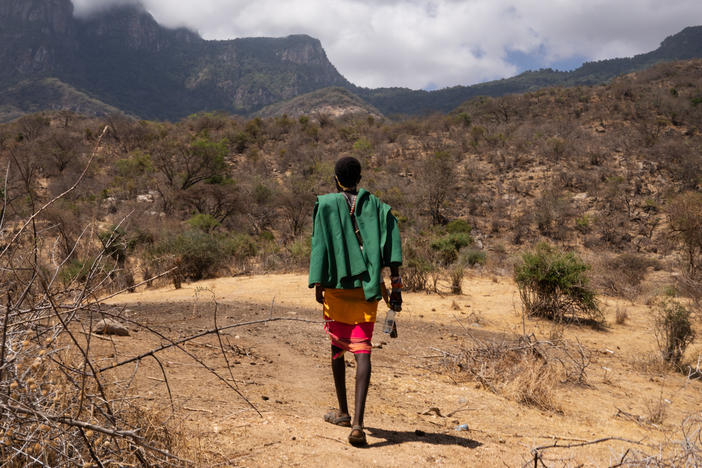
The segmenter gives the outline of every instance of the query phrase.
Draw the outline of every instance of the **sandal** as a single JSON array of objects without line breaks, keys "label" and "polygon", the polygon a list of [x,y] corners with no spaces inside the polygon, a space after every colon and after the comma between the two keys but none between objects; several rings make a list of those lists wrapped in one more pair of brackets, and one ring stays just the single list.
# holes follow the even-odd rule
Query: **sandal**
[{"label": "sandal", "polygon": [[336,425],[346,427],[351,427],[351,416],[347,414],[345,415],[341,415],[338,410],[333,410],[328,413],[324,415],[324,421]]},{"label": "sandal", "polygon": [[361,425],[354,425],[350,434],[348,438],[350,444],[355,447],[362,447],[367,445],[366,435]]}]

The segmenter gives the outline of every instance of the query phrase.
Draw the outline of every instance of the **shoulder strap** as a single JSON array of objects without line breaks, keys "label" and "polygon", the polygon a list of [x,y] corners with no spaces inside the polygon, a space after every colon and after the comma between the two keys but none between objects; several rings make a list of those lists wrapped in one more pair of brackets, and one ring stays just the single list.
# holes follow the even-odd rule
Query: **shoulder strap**
[{"label": "shoulder strap", "polygon": [[353,197],[345,192],[342,193],[349,207],[349,214],[351,218],[352,223],[355,235],[360,246],[363,247],[363,242],[357,222],[355,214],[356,203],[358,199],[357,195]]}]

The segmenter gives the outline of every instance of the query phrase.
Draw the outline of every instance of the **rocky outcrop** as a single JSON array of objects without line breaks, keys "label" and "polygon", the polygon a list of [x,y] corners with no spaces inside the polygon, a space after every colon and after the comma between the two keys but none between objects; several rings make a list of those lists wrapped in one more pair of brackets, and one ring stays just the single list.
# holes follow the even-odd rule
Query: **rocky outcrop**
[{"label": "rocky outcrop", "polygon": [[323,66],[329,63],[320,41],[305,35],[294,35],[286,37],[286,46],[277,52],[281,60],[303,65],[319,65]]}]

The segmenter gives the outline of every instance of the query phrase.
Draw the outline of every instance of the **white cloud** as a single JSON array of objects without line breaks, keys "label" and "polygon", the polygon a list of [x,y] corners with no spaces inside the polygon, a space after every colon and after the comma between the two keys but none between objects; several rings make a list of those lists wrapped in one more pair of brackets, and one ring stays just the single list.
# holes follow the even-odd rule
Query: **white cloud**
[{"label": "white cloud", "polygon": [[75,14],[80,15],[89,15],[112,6],[123,5],[130,5],[141,4],[140,0],[71,0],[74,6]]},{"label": "white cloud", "polygon": [[[575,57],[583,57],[590,60],[634,55],[655,49],[664,38],[688,26],[702,24],[702,2],[697,0],[599,0],[391,0],[223,0],[142,0],[145,6],[160,23],[170,26],[187,26],[198,31],[207,39],[225,39],[256,36],[283,36],[296,33],[304,33],[320,39],[330,60],[345,77],[355,84],[368,87],[393,86],[423,88],[431,84],[441,87],[473,83],[510,76],[518,71],[517,65],[508,62],[507,51],[518,51],[530,57],[535,68]],[[131,0],[74,0],[77,13],[93,11],[109,4],[135,2]]]}]

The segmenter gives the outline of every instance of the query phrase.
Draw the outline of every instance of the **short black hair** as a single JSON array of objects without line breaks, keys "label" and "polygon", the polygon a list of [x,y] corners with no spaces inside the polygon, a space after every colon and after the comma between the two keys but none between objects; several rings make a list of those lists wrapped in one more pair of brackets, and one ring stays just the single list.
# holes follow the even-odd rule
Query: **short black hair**
[{"label": "short black hair", "polygon": [[336,162],[335,169],[335,174],[339,184],[349,188],[355,187],[361,179],[361,164],[356,158],[348,156],[340,159]]}]

